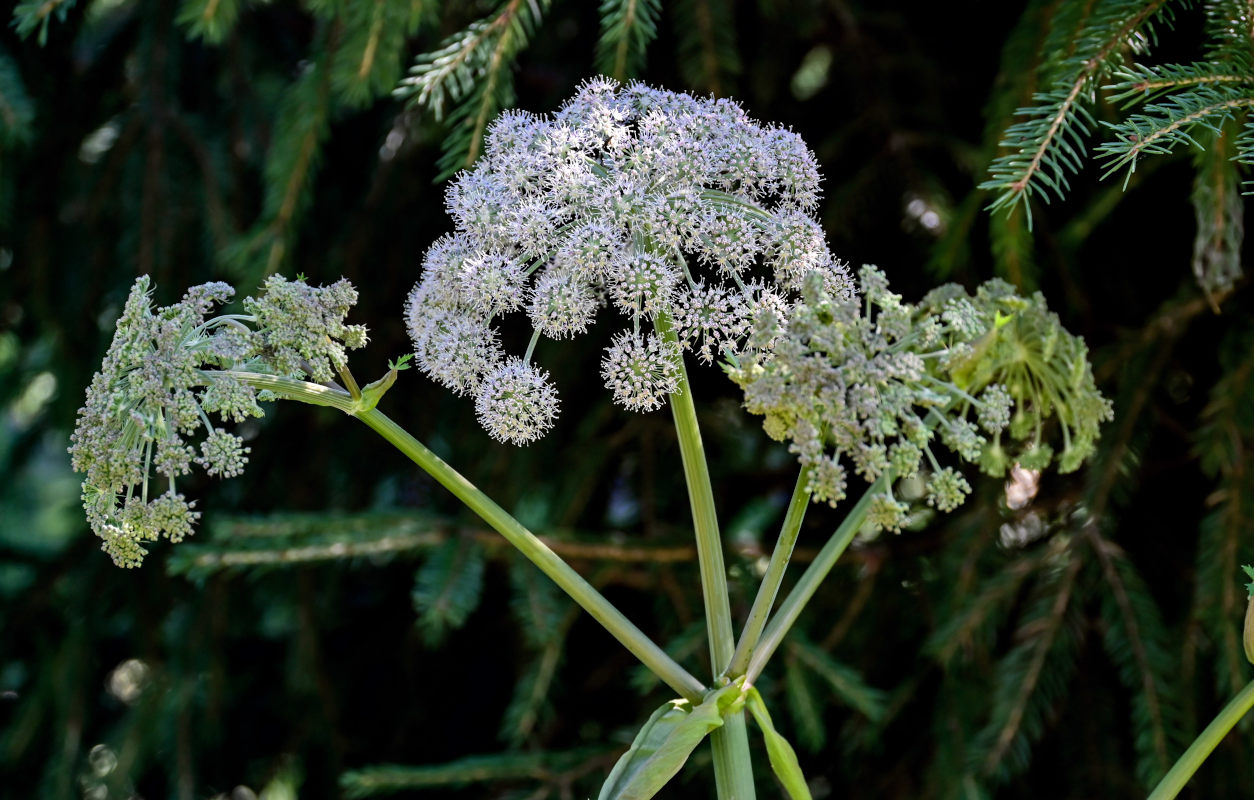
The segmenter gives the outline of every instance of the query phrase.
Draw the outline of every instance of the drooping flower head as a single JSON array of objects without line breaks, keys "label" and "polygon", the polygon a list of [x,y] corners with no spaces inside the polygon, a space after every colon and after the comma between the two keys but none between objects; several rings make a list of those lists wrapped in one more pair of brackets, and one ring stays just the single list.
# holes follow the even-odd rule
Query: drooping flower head
[{"label": "drooping flower head", "polygon": [[[506,314],[526,312],[538,337],[562,340],[586,332],[602,307],[618,313],[629,325],[606,350],[600,373],[619,404],[641,412],[659,407],[678,384],[679,359],[686,350],[706,362],[753,348],[769,348],[775,339],[754,332],[777,324],[812,275],[834,296],[852,299],[855,287],[844,264],[832,257],[814,215],[821,191],[816,159],[795,132],[755,122],[733,101],[698,97],[600,78],[589,81],[552,116],[506,111],[489,128],[481,162],[452,181],[446,205],[457,231],[436,241],[425,256],[422,276],[406,302],[406,319],[420,369],[455,392],[475,395],[481,421],[501,418],[483,407],[497,392],[481,386],[512,362],[498,343],[494,320]],[[504,435],[487,425],[496,437],[524,444],[549,426],[528,426],[529,436]]]},{"label": "drooping flower head", "polygon": [[[365,327],[344,325],[343,319],[357,295],[346,280],[323,288],[272,276],[258,297],[245,299],[246,315],[212,316],[215,308],[230,299],[235,290],[223,282],[192,287],[178,304],[154,309],[146,275],[135,282],[120,317],[111,346],[89,388],[72,437],[70,451],[74,470],[85,473],[83,501],[89,524],[117,565],[131,567],[140,565],[148,543],[164,537],[176,542],[191,534],[200,515],[178,487],[197,465],[211,476],[232,477],[242,474],[250,448],[221,424],[261,415],[258,391],[247,382],[249,372],[326,381],[346,362],[344,350],[365,344]],[[219,426],[211,421],[210,414],[220,417]]]},{"label": "drooping flower head", "polygon": [[[764,416],[764,429],[774,438],[785,441],[809,470],[812,499],[834,505],[845,496],[847,469],[872,482],[888,471],[894,479],[926,473],[926,503],[942,511],[952,511],[972,490],[954,467],[942,467],[933,450],[939,444],[994,477],[1004,475],[1010,464],[1040,470],[1055,461],[1053,441],[1062,440],[1056,461],[1060,472],[1074,471],[1093,452],[1101,423],[1112,416],[1111,405],[1096,388],[1083,341],[1067,332],[1039,294],[1023,299],[1005,281],[989,280],[972,296],[956,284],[941,286],[915,306],[889,291],[887,278],[876,267],[864,266],[859,274],[863,303],[830,294],[812,277],[802,299],[773,331],[777,341],[771,351],[747,351],[727,372],[743,388],[747,410]],[[899,530],[908,520],[907,507],[889,493],[876,501],[867,518],[874,529]]]}]

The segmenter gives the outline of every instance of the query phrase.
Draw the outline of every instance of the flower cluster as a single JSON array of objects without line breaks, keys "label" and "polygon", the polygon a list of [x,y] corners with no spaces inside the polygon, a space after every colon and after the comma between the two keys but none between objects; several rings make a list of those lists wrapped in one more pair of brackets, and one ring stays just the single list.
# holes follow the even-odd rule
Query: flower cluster
[{"label": "flower cluster", "polygon": [[631,323],[606,351],[600,373],[617,402],[635,411],[657,409],[678,386],[681,353],[688,350],[707,363],[722,355],[742,352],[762,319],[774,320],[794,302],[807,276],[816,275],[829,293],[850,300],[855,290],[845,265],[832,257],[815,218],[820,180],[815,157],[793,131],[756,124],[734,101],[701,98],[594,78],[551,117],[507,111],[489,127],[483,158],[473,170],[461,173],[447,190],[447,207],[457,231],[438,240],[425,255],[422,276],[406,302],[406,320],[420,369],[455,393],[473,395],[481,424],[497,439],[523,445],[550,429],[557,410],[554,391],[541,370],[527,372],[528,391],[509,394],[509,409],[499,406],[502,375],[518,379],[524,366],[506,356],[493,323],[495,317],[516,312],[527,313],[537,338],[565,339],[586,332],[601,307],[613,307]]},{"label": "flower cluster", "polygon": [[[954,468],[941,467],[932,449],[937,442],[990,475],[1002,476],[1011,463],[1039,471],[1056,458],[1045,434],[1057,427],[1063,446],[1056,459],[1059,471],[1073,471],[1093,452],[1101,421],[1111,418],[1111,405],[1096,389],[1083,340],[1066,332],[1039,294],[1023,299],[1005,281],[989,280],[972,296],[953,283],[933,290],[916,306],[889,291],[886,276],[875,267],[864,266],[858,275],[865,303],[831,296],[818,281],[809,281],[802,301],[771,329],[756,330],[753,335],[773,338],[772,351],[750,351],[727,370],[744,391],[746,409],[765,416],[764,429],[774,438],[787,441],[809,471],[812,499],[834,505],[845,497],[847,468],[871,482],[886,472],[893,478],[911,478],[925,472],[927,504],[947,512],[962,504],[972,488]],[[867,518],[876,529],[900,530],[908,519],[908,506],[894,498],[891,491],[876,498]]]},{"label": "flower cluster", "polygon": [[[176,543],[192,533],[199,514],[177,487],[196,465],[212,476],[233,477],[243,472],[249,450],[239,437],[212,423],[210,413],[235,423],[262,414],[259,393],[247,382],[249,372],[330,380],[332,369],[344,366],[344,350],[365,343],[365,328],[344,325],[342,320],[357,296],[346,280],[322,289],[271,277],[258,297],[243,301],[250,314],[210,316],[235,293],[226,283],[210,283],[191,288],[178,304],[154,309],[146,275],[134,283],[100,371],[94,376],[79,414],[70,449],[74,470],[86,473],[82,498],[90,526],[103,541],[103,548],[119,566],[138,566],[146,552],[144,544],[165,537]],[[162,480],[165,490],[158,495],[154,483]],[[204,429],[199,446],[192,440]]]}]

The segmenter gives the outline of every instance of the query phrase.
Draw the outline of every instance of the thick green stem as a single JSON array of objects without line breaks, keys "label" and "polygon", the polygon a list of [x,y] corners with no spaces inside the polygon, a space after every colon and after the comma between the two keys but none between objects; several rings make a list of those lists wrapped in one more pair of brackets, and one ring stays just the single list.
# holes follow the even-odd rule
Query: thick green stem
[{"label": "thick green stem", "polygon": [[603,626],[659,678],[678,693],[693,702],[700,702],[706,687],[653,642],[559,556],[480,490],[398,425],[376,409],[363,410],[350,395],[342,390],[293,379],[242,372],[231,372],[233,376],[259,389],[268,389],[283,397],[336,408],[358,418],[421,467],[505,538]]},{"label": "thick green stem", "polygon": [[[692,512],[713,671],[716,676],[723,673],[732,658],[735,646],[722,545],[710,478],[690,386],[684,366],[681,359],[679,388],[671,396],[671,404]],[[723,726],[711,734],[717,790],[720,800],[753,800],[755,793],[744,712],[728,715]],[[677,344],[677,337],[668,319],[661,315],[654,323],[663,340]]]},{"label": "thick green stem", "polygon": [[873,498],[884,491],[889,483],[889,476],[885,472],[869,487],[848,514],[785,599],[767,627],[752,654],[745,673],[747,682],[752,684],[762,672],[767,663],[806,605],[855,536],[865,520]]},{"label": "thick green stem", "polygon": [[1251,681],[1227,704],[1181,756],[1150,794],[1147,800],[1169,800],[1176,796],[1222,739],[1240,719],[1254,707],[1254,681]]},{"label": "thick green stem", "polygon": [[811,492],[808,488],[811,470],[807,466],[801,470],[792,495],[780,533],[758,592],[726,674],[729,679],[745,674],[751,656],[759,641],[776,598],[795,545],[804,516],[810,501]]}]

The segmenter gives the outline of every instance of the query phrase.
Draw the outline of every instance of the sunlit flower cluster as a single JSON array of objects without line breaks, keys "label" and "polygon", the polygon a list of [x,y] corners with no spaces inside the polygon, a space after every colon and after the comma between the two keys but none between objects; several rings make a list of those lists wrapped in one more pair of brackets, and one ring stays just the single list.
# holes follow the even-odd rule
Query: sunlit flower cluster
[{"label": "sunlit flower cluster", "polygon": [[[990,475],[1001,476],[1012,463],[1039,471],[1055,460],[1055,450],[1046,437],[1063,443],[1056,459],[1059,471],[1074,471],[1094,450],[1101,422],[1111,417],[1111,405],[1096,389],[1083,340],[1066,332],[1039,294],[1023,299],[1005,281],[990,280],[972,296],[954,283],[932,291],[916,306],[889,291],[885,275],[868,265],[859,273],[862,302],[829,294],[819,281],[811,280],[800,303],[771,330],[755,330],[754,335],[774,338],[770,352],[747,351],[727,371],[744,390],[747,409],[764,417],[764,429],[774,438],[787,441],[808,471],[813,500],[834,505],[846,496],[848,470],[870,482],[887,472],[894,479],[926,476],[926,503],[944,512],[957,508],[972,489],[954,467],[942,467],[933,450],[938,443]],[[875,499],[867,518],[874,529],[900,530],[909,518],[909,506],[894,497],[891,490]]]},{"label": "sunlit flower cluster", "polygon": [[[240,438],[220,425],[262,415],[258,392],[240,377],[253,372],[327,381],[344,362],[344,349],[362,346],[367,336],[364,327],[343,325],[343,318],[357,297],[347,280],[321,288],[272,276],[259,296],[243,301],[250,314],[213,316],[215,309],[233,296],[235,290],[221,282],[192,287],[178,304],[153,309],[148,277],[137,279],[125,304],[110,347],[80,409],[70,449],[74,470],[86,473],[82,497],[89,524],[117,565],[131,567],[141,564],[147,543],[163,537],[176,542],[193,533],[199,514],[178,488],[196,465],[212,477],[235,477],[243,472],[249,450]],[[216,414],[222,421],[216,426],[208,415]]]},{"label": "sunlit flower cluster", "polygon": [[772,342],[750,334],[765,320],[772,322],[796,300],[802,284],[813,274],[832,296],[851,299],[855,288],[845,265],[832,257],[814,217],[821,183],[814,155],[794,132],[756,123],[734,102],[666,92],[635,83],[625,86],[604,78],[591,80],[552,116],[507,111],[490,126],[480,163],[457,177],[447,191],[447,207],[457,231],[438,240],[425,255],[422,276],[406,302],[406,320],[421,370],[456,393],[474,396],[480,421],[498,439],[522,445],[550,429],[558,407],[544,371],[528,372],[529,391],[509,394],[510,410],[498,408],[503,369],[516,379],[523,374],[500,345],[495,318],[525,312],[535,332],[526,363],[539,337],[561,340],[585,333],[601,308],[614,308],[628,324],[607,349],[599,371],[619,404],[639,412],[659,408],[677,387],[681,354],[689,351],[705,362]]}]

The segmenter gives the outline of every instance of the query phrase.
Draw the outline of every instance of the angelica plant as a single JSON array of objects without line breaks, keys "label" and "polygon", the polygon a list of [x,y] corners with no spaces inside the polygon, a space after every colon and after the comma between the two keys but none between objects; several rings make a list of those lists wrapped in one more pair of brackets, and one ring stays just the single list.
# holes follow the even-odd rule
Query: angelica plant
[{"label": "angelica plant", "polygon": [[[600,798],[652,798],[708,736],[719,797],[749,800],[755,791],[745,714],[752,715],[765,739],[771,766],[793,800],[811,796],[791,746],[775,728],[755,682],[818,585],[857,532],[901,531],[915,511],[893,482],[923,477],[926,504],[944,513],[957,508],[972,490],[967,477],[944,459],[945,450],[995,476],[1013,465],[1074,471],[1089,454],[1111,407],[1096,389],[1083,342],[1066,332],[1039,295],[1023,299],[1005,282],[989,282],[972,296],[957,286],[940,287],[914,306],[891,292],[881,270],[864,266],[856,285],[845,264],[832,255],[815,218],[821,185],[815,157],[795,133],[755,122],[734,103],[595,79],[549,117],[509,111],[490,126],[483,160],[449,186],[448,209],[456,230],[431,246],[404,311],[418,369],[456,394],[472,397],[479,422],[494,439],[523,446],[556,427],[558,391],[537,361],[540,342],[580,336],[605,315],[621,323],[601,359],[599,374],[617,404],[639,414],[670,407],[689,496],[713,673],[703,680],[691,675],[531,532],[376,407],[407,363],[398,360],[383,379],[360,388],[348,367],[347,351],[366,345],[366,328],[345,321],[357,294],[345,280],[322,288],[273,276],[238,314],[212,314],[233,295],[224,283],[196,287],[174,306],[153,308],[146,277],[136,281],[101,371],[93,381],[71,447],[75,467],[87,473],[83,497],[89,520],[115,562],[136,567],[150,542],[191,535],[199,513],[178,489],[194,465],[219,478],[240,475],[249,451],[227,426],[261,412],[260,401],[286,399],[333,407],[366,423],[483,518],[681,696],[656,710],[606,779]],[[799,457],[800,475],[777,543],[739,637],[734,631],[719,523],[686,362],[720,365],[743,390],[746,408]],[[774,606],[806,509],[812,500],[837,505],[849,496],[849,471],[870,483],[777,611]],[[495,325],[509,314],[526,315],[534,331],[523,355],[510,355]]]}]

